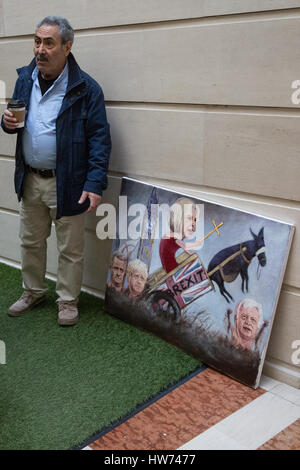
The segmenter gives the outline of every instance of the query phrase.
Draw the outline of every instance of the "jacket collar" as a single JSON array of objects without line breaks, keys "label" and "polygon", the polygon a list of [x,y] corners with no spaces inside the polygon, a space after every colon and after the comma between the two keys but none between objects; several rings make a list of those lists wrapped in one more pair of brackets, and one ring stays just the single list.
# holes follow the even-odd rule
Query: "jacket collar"
[{"label": "jacket collar", "polygon": [[[68,84],[66,94],[72,89],[84,82],[83,75],[82,77],[82,72],[74,57],[72,53],[70,53],[67,58],[68,62],[69,71]],[[19,76],[23,74],[30,80],[32,73],[36,66],[36,62],[35,57],[28,66],[23,67],[16,69]]]}]

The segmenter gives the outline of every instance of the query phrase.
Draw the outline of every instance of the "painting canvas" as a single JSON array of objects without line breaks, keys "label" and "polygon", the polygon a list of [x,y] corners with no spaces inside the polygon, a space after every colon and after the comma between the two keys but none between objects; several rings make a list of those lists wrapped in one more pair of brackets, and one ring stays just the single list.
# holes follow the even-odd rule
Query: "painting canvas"
[{"label": "painting canvas", "polygon": [[294,229],[291,225],[232,208],[194,198],[127,178],[123,178],[121,190],[115,237],[113,244],[105,298],[106,310],[121,319],[161,337],[210,366],[253,388],[258,387]]}]

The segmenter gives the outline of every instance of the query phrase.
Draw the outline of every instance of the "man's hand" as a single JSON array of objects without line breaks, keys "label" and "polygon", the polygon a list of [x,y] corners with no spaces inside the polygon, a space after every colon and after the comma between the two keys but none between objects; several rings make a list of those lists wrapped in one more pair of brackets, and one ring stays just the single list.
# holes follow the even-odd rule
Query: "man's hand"
[{"label": "man's hand", "polygon": [[13,113],[7,109],[4,112],[4,114],[3,119],[5,128],[9,129],[10,130],[14,130],[16,129],[18,125],[18,121],[17,120],[14,116]]},{"label": "man's hand", "polygon": [[91,212],[92,210],[96,209],[101,202],[102,197],[100,195],[93,193],[85,191],[83,191],[78,203],[81,204],[88,198],[90,199],[90,205],[87,211],[87,212]]}]

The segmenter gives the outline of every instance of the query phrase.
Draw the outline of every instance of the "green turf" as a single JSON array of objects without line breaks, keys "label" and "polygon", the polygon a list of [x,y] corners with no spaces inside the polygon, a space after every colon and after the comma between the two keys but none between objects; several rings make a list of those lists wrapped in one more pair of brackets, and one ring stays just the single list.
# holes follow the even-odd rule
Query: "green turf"
[{"label": "green turf", "polygon": [[129,413],[133,409],[196,368],[200,363],[175,347],[145,332],[139,330],[105,313],[102,301],[82,292],[80,299],[80,318],[78,324],[72,327],[58,327],[55,287],[54,283],[48,281],[49,289],[46,303],[19,318],[8,318],[7,309],[22,293],[20,271],[0,263],[1,296],[0,301],[0,339],[6,344],[6,365],[0,365],[0,449],[69,449],[85,440],[97,431]]}]

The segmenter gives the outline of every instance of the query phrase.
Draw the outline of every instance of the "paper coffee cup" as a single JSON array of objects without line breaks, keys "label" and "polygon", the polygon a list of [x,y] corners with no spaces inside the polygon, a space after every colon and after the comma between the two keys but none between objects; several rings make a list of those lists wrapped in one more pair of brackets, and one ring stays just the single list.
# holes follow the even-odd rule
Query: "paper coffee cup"
[{"label": "paper coffee cup", "polygon": [[21,128],[24,127],[25,115],[25,105],[24,101],[20,100],[11,100],[8,104],[7,109],[9,109],[9,111],[13,113],[14,117],[17,119],[18,123],[17,128]]}]

